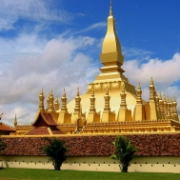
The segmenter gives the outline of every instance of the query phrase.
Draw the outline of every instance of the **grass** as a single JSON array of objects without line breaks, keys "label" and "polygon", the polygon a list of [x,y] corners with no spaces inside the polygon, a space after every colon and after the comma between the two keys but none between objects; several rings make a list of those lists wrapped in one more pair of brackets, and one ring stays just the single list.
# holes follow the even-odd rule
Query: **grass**
[{"label": "grass", "polygon": [[50,170],[38,169],[23,169],[10,168],[6,169],[0,169],[0,180],[6,178],[6,179],[10,179],[35,180],[83,180],[145,180],[174,180],[179,180],[180,178],[180,174],[170,173],[134,173],[106,172],[101,172],[81,171],[71,171],[67,170],[59,171]]}]

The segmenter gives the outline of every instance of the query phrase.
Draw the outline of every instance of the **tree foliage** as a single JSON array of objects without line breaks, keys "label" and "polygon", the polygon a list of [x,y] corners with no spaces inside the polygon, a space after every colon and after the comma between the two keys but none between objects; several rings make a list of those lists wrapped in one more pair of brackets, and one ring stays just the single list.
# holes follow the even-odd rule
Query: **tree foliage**
[{"label": "tree foliage", "polygon": [[1,140],[3,139],[0,139],[0,152],[1,154],[6,147],[6,144]]},{"label": "tree foliage", "polygon": [[68,151],[70,150],[66,147],[65,142],[55,138],[52,140],[47,138],[46,140],[50,143],[46,146],[45,146],[42,148],[45,153],[49,156],[53,163],[55,171],[56,170],[60,170],[62,163],[66,160],[68,155],[67,156],[67,151]]},{"label": "tree foliage", "polygon": [[127,172],[128,170],[129,164],[130,166],[130,162],[135,156],[135,154],[138,150],[135,146],[131,144],[131,142],[124,137],[120,136],[113,142],[114,147],[115,145],[115,150],[114,155],[111,156],[112,159],[116,159],[119,160],[119,161],[121,172]]}]

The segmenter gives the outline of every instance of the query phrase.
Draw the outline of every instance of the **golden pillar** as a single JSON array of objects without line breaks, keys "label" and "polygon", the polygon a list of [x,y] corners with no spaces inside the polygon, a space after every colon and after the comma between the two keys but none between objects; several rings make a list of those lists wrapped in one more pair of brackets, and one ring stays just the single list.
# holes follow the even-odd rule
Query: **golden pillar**
[{"label": "golden pillar", "polygon": [[142,102],[142,96],[141,98],[142,92],[140,82],[137,89],[137,97],[135,109],[135,116],[134,117],[135,121],[141,121],[145,119],[144,114],[144,110]]},{"label": "golden pillar", "polygon": [[17,120],[16,115],[15,113],[14,125],[14,126],[16,130],[17,124]]},{"label": "golden pillar", "polygon": [[165,119],[164,104],[164,102],[162,98],[161,92],[160,91],[159,99],[159,103],[161,114],[162,119]]},{"label": "golden pillar", "polygon": [[58,98],[56,98],[54,105],[54,107],[55,111],[59,110],[60,106],[60,104]]},{"label": "golden pillar", "polygon": [[50,112],[54,112],[54,99],[53,92],[51,89],[51,93],[50,91],[47,101],[47,112],[52,113]]},{"label": "golden pillar", "polygon": [[177,111],[177,102],[175,96],[172,104],[173,114],[175,120],[179,122],[179,117]]},{"label": "golden pillar", "polygon": [[79,88],[77,88],[77,91],[75,99],[75,106],[74,111],[72,117],[72,122],[75,122],[79,116],[79,113],[81,113],[81,104],[80,106],[81,100],[79,92]]},{"label": "golden pillar", "polygon": [[121,121],[123,122],[127,120],[127,121],[131,121],[132,119],[131,115],[131,111],[127,109],[126,99],[125,86],[123,82],[122,87],[122,91],[120,95],[121,96],[121,100],[120,109],[118,115],[118,119],[119,123]]},{"label": "golden pillar", "polygon": [[64,88],[63,94],[61,99],[62,103],[61,111],[60,111],[58,119],[58,124],[67,124],[71,123],[71,114],[68,113],[67,108],[67,101],[65,89]]},{"label": "golden pillar", "polygon": [[109,122],[110,120],[110,99],[109,92],[109,88],[107,87],[106,93],[104,97],[105,104],[103,113],[102,118],[102,122]]},{"label": "golden pillar", "polygon": [[150,82],[149,89],[149,94],[150,92],[149,99],[149,120],[156,120],[158,119],[157,114],[157,109],[155,99],[155,88],[153,79],[152,77]]},{"label": "golden pillar", "polygon": [[97,113],[95,107],[95,103],[96,97],[95,99],[94,91],[92,91],[90,99],[90,109],[89,110],[87,122],[90,123],[96,122],[100,122],[100,113]]},{"label": "golden pillar", "polygon": [[45,96],[44,98],[43,88],[41,92],[40,91],[39,100],[39,109],[40,111],[44,111],[44,102]]}]

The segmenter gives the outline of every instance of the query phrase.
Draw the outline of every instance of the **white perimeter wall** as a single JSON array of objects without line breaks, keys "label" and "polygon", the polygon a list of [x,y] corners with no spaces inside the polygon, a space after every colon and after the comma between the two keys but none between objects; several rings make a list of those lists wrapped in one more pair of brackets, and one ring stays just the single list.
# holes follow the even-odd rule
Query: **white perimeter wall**
[{"label": "white perimeter wall", "polygon": [[[129,172],[169,172],[180,173],[180,157],[137,157],[132,160],[131,165],[129,168]],[[67,161],[62,165],[61,169],[64,170],[76,170],[97,171],[111,171],[118,172],[120,171],[118,161],[112,159],[108,157],[71,157],[67,159]],[[36,156],[0,156],[0,167],[7,168],[30,168],[49,169],[53,169],[53,167],[52,162],[48,160],[50,159],[48,157]]]}]

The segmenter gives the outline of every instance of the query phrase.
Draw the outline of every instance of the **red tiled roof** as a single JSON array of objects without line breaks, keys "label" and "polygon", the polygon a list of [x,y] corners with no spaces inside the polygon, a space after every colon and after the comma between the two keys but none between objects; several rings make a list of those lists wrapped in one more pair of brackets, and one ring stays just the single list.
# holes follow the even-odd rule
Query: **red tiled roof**
[{"label": "red tiled roof", "polygon": [[34,126],[38,125],[36,124],[43,121],[44,122],[46,122],[44,123],[50,126],[57,126],[57,125],[54,120],[51,114],[49,113],[43,112],[39,112],[39,113],[36,119],[32,125]]},{"label": "red tiled roof", "polygon": [[43,113],[45,112],[41,113],[43,118],[47,123],[49,125],[53,126],[57,126],[57,125],[54,120],[51,114],[47,113]]},{"label": "red tiled roof", "polygon": [[0,123],[0,131],[6,131],[11,132],[16,131],[14,129],[7,125],[3,123]]},{"label": "red tiled roof", "polygon": [[[48,127],[35,127],[35,128],[31,130],[27,133],[25,134],[28,135],[50,135],[49,130],[48,132]],[[61,134],[60,130],[56,128],[52,129],[49,127],[50,128],[52,133],[55,134]]]},{"label": "red tiled roof", "polygon": [[48,128],[49,127],[38,127],[36,128],[35,128],[31,130],[27,133],[25,134],[28,135],[49,135]]}]

